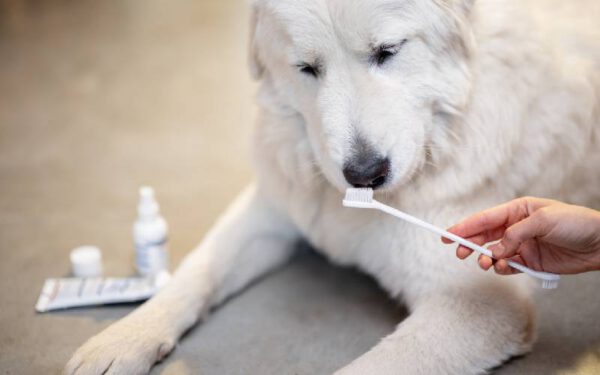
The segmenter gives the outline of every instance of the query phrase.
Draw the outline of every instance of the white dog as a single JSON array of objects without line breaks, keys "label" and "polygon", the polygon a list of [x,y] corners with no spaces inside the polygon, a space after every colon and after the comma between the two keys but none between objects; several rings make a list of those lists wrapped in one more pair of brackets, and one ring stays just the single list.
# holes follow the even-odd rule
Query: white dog
[{"label": "white dog", "polygon": [[338,374],[479,374],[515,355],[529,351],[535,336],[535,322],[526,276],[504,277],[479,271],[473,262],[457,262],[452,248],[445,247],[436,236],[373,211],[346,209],[341,204],[344,190],[351,186],[373,186],[379,199],[440,226],[449,225],[475,211],[524,194],[550,196],[588,205],[600,199],[600,89],[598,49],[600,7],[596,1],[391,0],[255,0],[252,5],[251,69],[261,83],[259,102],[261,112],[254,139],[258,183],[241,196],[196,249],[183,261],[170,284],[155,297],[81,346],[67,365],[67,374],[143,374],[172,350],[178,338],[208,310],[261,275],[289,260],[297,238],[304,238],[336,264],[354,265],[376,278],[389,293],[406,304],[412,314],[375,347],[340,370]]}]

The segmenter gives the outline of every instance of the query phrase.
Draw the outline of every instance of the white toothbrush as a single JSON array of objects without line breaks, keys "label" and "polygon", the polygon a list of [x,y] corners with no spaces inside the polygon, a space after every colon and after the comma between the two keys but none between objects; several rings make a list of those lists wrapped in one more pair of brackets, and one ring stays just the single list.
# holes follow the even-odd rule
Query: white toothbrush
[{"label": "white toothbrush", "polygon": [[[346,190],[346,194],[343,201],[343,205],[347,207],[376,209],[416,225],[442,236],[489,257],[493,257],[491,251],[485,248],[467,240],[410,215],[377,201],[373,197],[373,190],[369,188],[350,188]],[[546,289],[553,289],[557,287],[560,279],[559,275],[551,273],[536,271],[522,265],[509,259],[507,262],[509,266],[529,275],[542,280],[542,287]]]}]

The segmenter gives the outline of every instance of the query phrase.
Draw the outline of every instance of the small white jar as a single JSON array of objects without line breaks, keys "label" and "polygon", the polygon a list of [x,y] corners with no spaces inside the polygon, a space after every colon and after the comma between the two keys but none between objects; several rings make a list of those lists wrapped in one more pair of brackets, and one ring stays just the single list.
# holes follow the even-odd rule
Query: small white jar
[{"label": "small white jar", "polygon": [[71,267],[73,276],[78,278],[99,277],[101,276],[103,271],[102,266],[102,258],[100,248],[93,246],[81,246],[72,250],[70,254]]}]

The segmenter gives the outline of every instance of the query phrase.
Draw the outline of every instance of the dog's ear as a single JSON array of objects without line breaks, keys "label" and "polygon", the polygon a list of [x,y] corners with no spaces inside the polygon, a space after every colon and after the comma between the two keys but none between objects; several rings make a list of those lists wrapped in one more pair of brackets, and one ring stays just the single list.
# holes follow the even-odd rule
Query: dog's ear
[{"label": "dog's ear", "polygon": [[251,4],[250,31],[249,35],[248,52],[248,62],[251,76],[255,79],[260,79],[264,71],[264,66],[260,60],[257,52],[256,39],[255,41],[256,31],[259,19],[259,10],[256,1],[252,1]]}]

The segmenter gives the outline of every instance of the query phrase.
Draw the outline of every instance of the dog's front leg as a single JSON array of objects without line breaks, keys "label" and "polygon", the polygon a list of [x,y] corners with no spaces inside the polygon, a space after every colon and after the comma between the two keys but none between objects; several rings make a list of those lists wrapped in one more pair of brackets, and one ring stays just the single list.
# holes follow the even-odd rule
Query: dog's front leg
[{"label": "dog's front leg", "polygon": [[171,351],[179,337],[197,321],[203,312],[242,288],[258,276],[286,261],[293,251],[297,233],[292,225],[260,196],[256,189],[252,188],[243,193],[196,249],[186,257],[174,275],[170,283],[153,298],[124,318],[90,339],[77,350],[65,368],[65,374],[124,374],[131,375],[147,373],[153,364],[161,359]]},{"label": "dog's front leg", "polygon": [[398,326],[397,330],[385,338],[369,351],[336,373],[338,375],[439,374],[480,374],[515,355],[522,354],[529,350],[534,337],[534,317],[528,299],[505,285],[480,285],[458,292],[451,289],[437,292],[421,298],[411,307],[412,314]]}]

